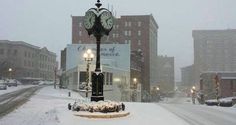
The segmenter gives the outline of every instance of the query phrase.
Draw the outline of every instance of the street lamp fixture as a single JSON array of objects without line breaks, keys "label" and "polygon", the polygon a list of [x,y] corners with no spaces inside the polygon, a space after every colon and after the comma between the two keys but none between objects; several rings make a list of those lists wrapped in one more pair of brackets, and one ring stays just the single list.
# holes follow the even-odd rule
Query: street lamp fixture
[{"label": "street lamp fixture", "polygon": [[134,77],[133,80],[136,84],[137,80],[136,77],[135,79]]},{"label": "street lamp fixture", "polygon": [[12,68],[8,68],[10,69],[7,71],[11,72],[12,70]]},{"label": "street lamp fixture", "polygon": [[155,89],[158,91],[161,89],[158,87]]},{"label": "street lamp fixture", "polygon": [[137,78],[133,78],[133,81],[134,89],[137,89]]},{"label": "street lamp fixture", "polygon": [[91,62],[92,61],[93,61],[94,56],[91,49],[88,49],[83,55],[84,58],[87,63],[86,74],[86,88],[85,86],[86,92],[86,97],[88,97],[89,83],[90,80],[89,79],[90,74],[89,76],[90,72],[89,74],[89,69]]},{"label": "street lamp fixture", "polygon": [[196,88],[195,86],[192,86],[191,91],[192,94],[195,92]]},{"label": "street lamp fixture", "polygon": [[12,76],[12,70],[13,72],[12,68],[10,68],[8,69],[9,73],[9,77],[11,80]]},{"label": "street lamp fixture", "polygon": [[83,56],[85,60],[85,61],[89,62],[93,61],[94,55],[95,54],[93,54],[91,49],[88,49],[83,55]]},{"label": "street lamp fixture", "polygon": [[137,90],[136,92],[137,88],[137,80],[138,82],[137,78],[133,78],[133,88],[132,101],[136,102],[137,94]]}]

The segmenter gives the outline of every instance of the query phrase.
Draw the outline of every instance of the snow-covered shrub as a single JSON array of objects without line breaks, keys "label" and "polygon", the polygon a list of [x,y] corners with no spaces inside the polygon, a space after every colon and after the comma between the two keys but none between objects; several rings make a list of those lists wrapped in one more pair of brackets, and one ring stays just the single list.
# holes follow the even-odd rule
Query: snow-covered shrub
[{"label": "snow-covered shrub", "polygon": [[101,112],[105,113],[112,112],[118,112],[122,110],[124,111],[125,109],[125,105],[123,103],[111,101],[100,101],[98,102],[91,102],[87,103],[83,102],[79,103],[75,102],[72,106],[72,110],[75,111],[81,111],[96,112]]}]

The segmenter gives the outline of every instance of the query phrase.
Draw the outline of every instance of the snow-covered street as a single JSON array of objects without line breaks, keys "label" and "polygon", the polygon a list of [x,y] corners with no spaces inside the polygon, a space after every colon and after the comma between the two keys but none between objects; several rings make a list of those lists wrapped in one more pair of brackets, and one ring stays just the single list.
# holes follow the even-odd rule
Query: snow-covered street
[{"label": "snow-covered street", "polygon": [[26,88],[32,87],[36,85],[18,85],[17,87],[11,86],[13,87],[7,87],[7,90],[0,90],[0,97],[3,93],[4,94],[12,92]]},{"label": "snow-covered street", "polygon": [[[92,119],[75,116],[73,112],[67,109],[67,103],[73,103],[75,100],[80,101],[87,101],[77,93],[64,89],[53,89],[53,86],[49,86],[43,88],[26,103],[22,106],[16,110],[7,115],[0,120],[0,125],[72,125],[76,124],[83,125],[89,125],[93,124],[100,125],[108,124],[117,125],[128,125],[132,124],[139,125],[153,124],[170,125],[215,125],[219,124],[220,125],[225,124],[229,125],[236,124],[236,119],[233,118],[236,114],[236,108],[207,107],[209,106],[193,105],[188,103],[184,104],[180,104],[140,103],[135,103],[125,102],[127,111],[129,111],[130,115],[126,117],[109,119]],[[71,97],[68,97],[68,92],[71,92]]]},{"label": "snow-covered street", "polygon": [[155,104],[143,103],[126,103],[127,109],[131,114],[127,117],[111,119],[93,119],[83,118],[76,116],[74,116],[73,112],[67,109],[67,104],[73,102],[77,99],[80,99],[80,101],[84,101],[84,99],[74,92],[71,92],[72,97],[68,97],[69,90],[58,89],[56,90],[51,86],[42,89],[25,104],[18,109],[9,114],[1,119],[0,120],[0,125],[69,125],[78,124],[82,125],[97,124],[95,125],[102,124],[100,125],[107,124],[119,125],[122,124],[134,124],[139,125],[160,123],[169,125],[173,124],[180,125],[187,125],[185,122],[173,114],[169,112],[163,108]]},{"label": "snow-covered street", "polygon": [[0,98],[0,118],[5,115],[12,111],[23,104],[28,101],[28,100],[34,93],[36,91],[41,88],[43,87],[40,86],[31,86],[33,87],[18,89],[15,91],[14,91],[7,93],[1,95]]},{"label": "snow-covered street", "polygon": [[236,113],[236,108],[221,107],[213,106],[213,107],[202,105],[183,104],[159,104],[163,107],[181,118],[191,125],[235,125],[236,123],[236,117],[235,119]]}]

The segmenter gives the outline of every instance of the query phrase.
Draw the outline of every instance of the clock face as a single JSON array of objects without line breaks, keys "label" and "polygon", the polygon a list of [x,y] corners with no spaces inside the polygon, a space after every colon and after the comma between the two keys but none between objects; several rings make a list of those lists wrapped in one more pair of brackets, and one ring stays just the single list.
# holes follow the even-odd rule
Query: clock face
[{"label": "clock face", "polygon": [[107,30],[111,30],[113,26],[113,18],[112,14],[108,11],[104,11],[101,15],[100,17],[101,21],[101,24],[103,27],[104,28]]},{"label": "clock face", "polygon": [[89,11],[87,12],[86,13],[86,14],[84,18],[84,25],[85,29],[90,29],[94,26],[95,22],[96,15],[93,13],[95,12]]}]

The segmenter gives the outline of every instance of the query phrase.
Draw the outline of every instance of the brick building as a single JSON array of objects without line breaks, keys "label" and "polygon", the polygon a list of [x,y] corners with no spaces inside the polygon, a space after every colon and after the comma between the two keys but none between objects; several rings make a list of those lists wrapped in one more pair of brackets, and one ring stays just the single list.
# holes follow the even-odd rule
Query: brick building
[{"label": "brick building", "polygon": [[219,89],[219,93],[220,97],[224,98],[225,97],[229,97],[236,96],[236,72],[226,72],[221,71],[217,72],[205,72],[200,75],[199,89],[203,92],[207,100],[208,99],[216,98],[216,79],[217,78],[219,82],[218,81]]},{"label": "brick building", "polygon": [[[134,15],[130,16],[122,16],[119,18],[115,18],[114,23],[113,29],[110,33],[109,36],[106,36],[102,38],[102,44],[107,43],[109,44],[111,40],[113,44],[116,43],[123,43],[127,44],[130,43],[131,45],[131,52],[134,51],[138,51],[143,53],[143,60],[144,60],[142,64],[142,73],[146,75],[142,75],[142,84],[142,91],[144,91],[147,93],[151,92],[150,91],[150,84],[153,82],[157,82],[157,75],[156,77],[157,71],[157,42],[158,26],[155,20],[152,15],[139,15],[135,16]],[[75,43],[85,43],[87,44],[91,43],[95,43],[95,38],[93,37],[89,37],[86,30],[84,29],[83,24],[83,16],[72,16],[72,44]],[[131,76],[136,77],[132,73],[136,73],[131,71]],[[132,68],[132,63],[131,66]]]}]

